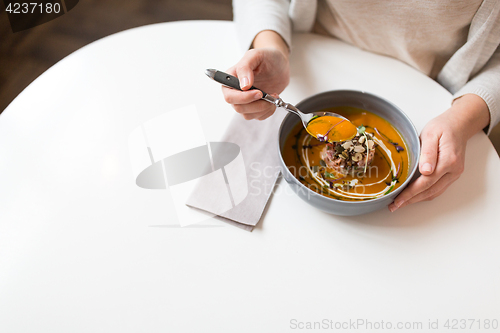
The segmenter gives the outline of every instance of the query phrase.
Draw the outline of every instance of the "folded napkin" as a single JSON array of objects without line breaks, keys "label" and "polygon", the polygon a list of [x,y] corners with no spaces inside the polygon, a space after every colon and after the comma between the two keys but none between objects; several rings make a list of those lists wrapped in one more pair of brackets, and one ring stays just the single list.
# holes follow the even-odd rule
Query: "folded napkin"
[{"label": "folded napkin", "polygon": [[[247,121],[239,114],[235,115],[221,141],[235,144],[230,146],[218,143],[210,143],[213,164],[212,168],[223,170],[224,183],[215,177],[209,177],[198,182],[186,202],[188,206],[199,209],[224,218],[225,221],[250,231],[256,226],[262,215],[280,172],[278,160],[278,133],[279,127],[286,113],[278,110],[274,115],[263,121],[253,120]],[[235,152],[232,147],[239,147],[239,152]],[[231,156],[239,155],[230,162]]]}]

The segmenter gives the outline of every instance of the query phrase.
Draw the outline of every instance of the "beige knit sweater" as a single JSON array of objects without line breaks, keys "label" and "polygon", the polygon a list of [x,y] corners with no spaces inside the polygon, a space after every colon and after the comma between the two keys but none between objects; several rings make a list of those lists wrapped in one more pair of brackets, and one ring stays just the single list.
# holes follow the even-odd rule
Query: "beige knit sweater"
[{"label": "beige knit sweater", "polygon": [[290,0],[233,0],[234,19],[243,49],[248,49],[257,33],[263,30],[273,30],[279,33],[291,47],[291,30],[303,32],[312,31],[331,35],[364,49],[396,58],[416,68],[436,80],[453,94],[455,99],[470,92],[479,96],[487,103],[491,117],[489,132],[500,120],[500,0],[427,0],[413,1],[391,0],[380,1],[372,0]]}]

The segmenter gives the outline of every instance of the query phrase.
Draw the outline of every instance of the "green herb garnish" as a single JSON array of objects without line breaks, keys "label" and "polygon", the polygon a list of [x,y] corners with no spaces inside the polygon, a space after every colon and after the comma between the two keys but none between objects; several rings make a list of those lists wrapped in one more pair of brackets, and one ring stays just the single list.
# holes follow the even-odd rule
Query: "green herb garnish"
[{"label": "green herb garnish", "polygon": [[391,192],[394,187],[394,185],[393,185],[388,189],[389,190],[385,192],[384,195],[386,195]]},{"label": "green herb garnish", "polygon": [[315,119],[319,117],[320,116],[316,115],[312,117],[308,122],[308,124]]},{"label": "green herb garnish", "polygon": [[330,173],[326,171],[325,172],[324,174],[326,178],[336,179],[334,178],[336,178],[334,174],[332,173]]}]

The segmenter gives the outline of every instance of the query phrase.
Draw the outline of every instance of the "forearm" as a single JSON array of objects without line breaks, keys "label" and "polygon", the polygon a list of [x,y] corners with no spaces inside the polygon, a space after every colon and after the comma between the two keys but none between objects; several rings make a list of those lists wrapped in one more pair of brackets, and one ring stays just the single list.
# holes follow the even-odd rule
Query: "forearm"
[{"label": "forearm", "polygon": [[252,44],[252,48],[274,48],[282,52],[284,56],[288,59],[289,52],[289,48],[284,40],[281,35],[274,31],[270,30],[264,30],[257,34]]},{"label": "forearm", "polygon": [[480,131],[487,127],[490,122],[490,113],[487,105],[482,98],[474,94],[466,94],[454,100],[452,106],[449,110],[450,115],[449,120],[454,126],[453,127],[462,132],[467,140]]}]

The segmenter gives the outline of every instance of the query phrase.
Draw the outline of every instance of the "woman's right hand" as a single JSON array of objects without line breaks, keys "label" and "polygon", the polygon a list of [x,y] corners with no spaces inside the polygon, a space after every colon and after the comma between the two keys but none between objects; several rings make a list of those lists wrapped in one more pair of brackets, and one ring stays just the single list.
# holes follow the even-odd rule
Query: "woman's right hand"
[{"label": "woman's right hand", "polygon": [[246,120],[253,119],[264,120],[274,113],[276,106],[263,100],[259,100],[263,97],[259,90],[248,90],[252,85],[268,93],[276,96],[282,92],[289,83],[289,70],[288,47],[278,34],[273,31],[263,31],[257,35],[254,41],[254,49],[247,51],[240,61],[235,65],[227,70],[226,73],[236,76],[239,80],[242,91],[225,87],[222,87],[224,97],[227,102],[232,105],[236,112],[241,113]]}]

